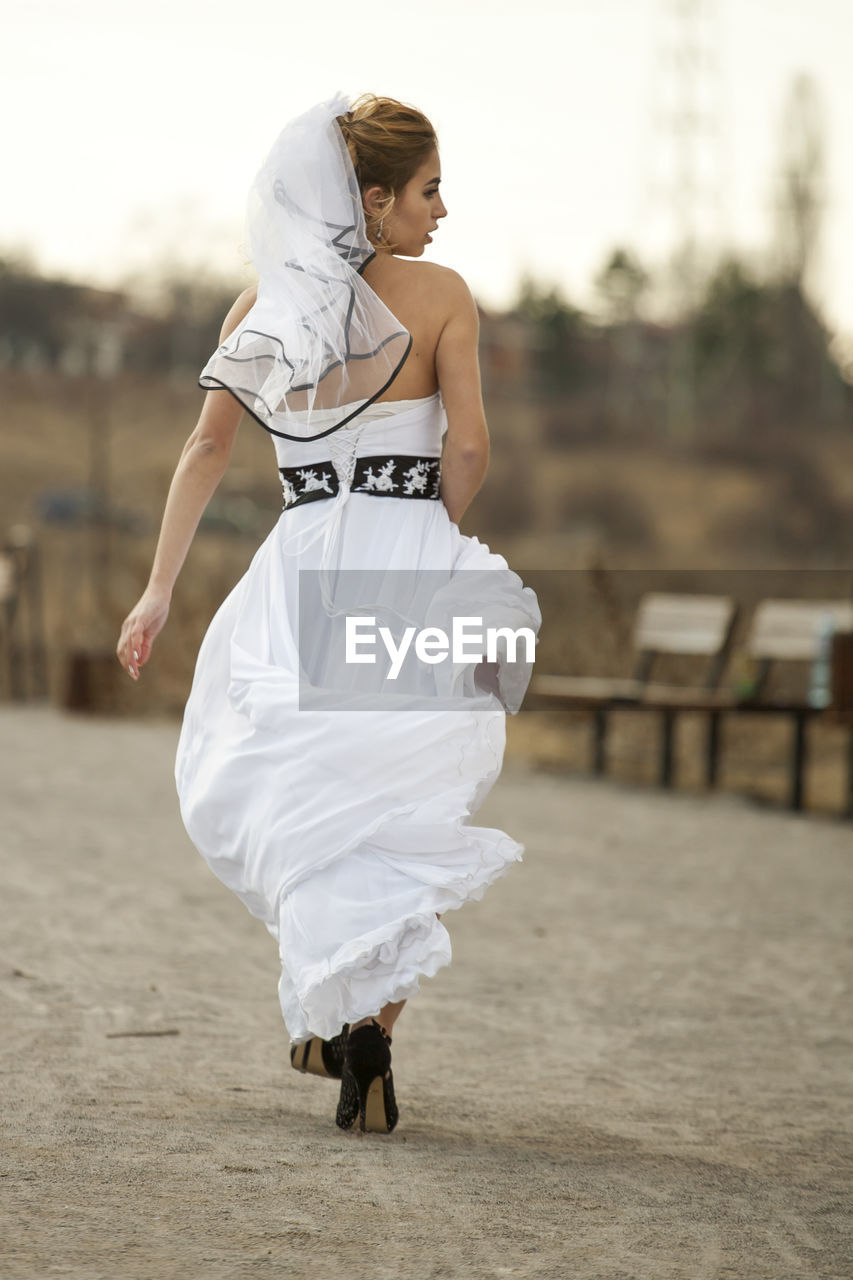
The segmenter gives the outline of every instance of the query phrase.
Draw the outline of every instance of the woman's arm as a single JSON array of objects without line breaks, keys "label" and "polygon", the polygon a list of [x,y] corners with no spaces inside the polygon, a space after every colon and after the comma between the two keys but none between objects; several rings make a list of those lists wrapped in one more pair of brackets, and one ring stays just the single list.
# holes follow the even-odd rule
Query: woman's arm
[{"label": "woman's arm", "polygon": [[[207,393],[198,423],[185,444],[170,486],[149,581],[144,593],[123,623],[116,651],[120,662],[135,680],[150,656],[153,642],[167,620],[173,588],[205,509],[227,468],[243,409],[227,390],[215,390]],[[220,338],[221,343],[249,311],[256,293],[252,288],[241,294],[226,317]]]},{"label": "woman's arm", "polygon": [[441,495],[451,520],[457,524],[483,482],[489,461],[489,438],[482,398],[478,353],[479,318],[475,301],[464,279],[454,271],[448,271],[448,286],[450,293],[450,314],[442,330],[436,350],[436,372],[448,420],[442,460]]}]

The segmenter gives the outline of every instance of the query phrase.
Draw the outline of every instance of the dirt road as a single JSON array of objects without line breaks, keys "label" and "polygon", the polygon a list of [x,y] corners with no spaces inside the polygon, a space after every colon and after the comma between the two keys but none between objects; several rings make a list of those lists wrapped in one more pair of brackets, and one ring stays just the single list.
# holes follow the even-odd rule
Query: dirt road
[{"label": "dirt road", "polygon": [[528,846],[525,859],[479,903],[448,917],[455,963],[425,985],[398,1023],[393,1058],[402,1119],[390,1138],[344,1134],[334,1128],[335,1084],[292,1072],[276,999],[277,958],[271,937],[211,875],[182,832],[171,779],[176,725],[77,720],[50,711],[1,710],[3,1137],[0,1159],[0,1274],[4,1280],[57,1276],[137,1280],[295,1276],[419,1280],[569,1277],[585,1280],[786,1280],[852,1276],[851,1123],[853,833],[850,824],[762,811],[729,796],[698,797],[507,769],[477,820],[505,829]]}]

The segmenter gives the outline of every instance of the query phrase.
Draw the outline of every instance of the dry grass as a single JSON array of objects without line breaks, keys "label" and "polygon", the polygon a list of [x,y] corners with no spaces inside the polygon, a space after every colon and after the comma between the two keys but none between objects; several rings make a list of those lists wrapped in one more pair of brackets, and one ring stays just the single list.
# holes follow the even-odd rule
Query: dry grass
[{"label": "dry grass", "polygon": [[[759,802],[779,806],[788,804],[789,784],[788,761],[792,729],[787,719],[736,715],[724,720],[718,788],[749,796]],[[523,758],[544,770],[567,774],[587,772],[591,768],[592,736],[591,716],[582,711],[523,711],[507,723],[507,758]],[[657,786],[659,722],[655,712],[616,711],[610,714],[608,731],[607,776],[639,786]],[[850,729],[815,722],[808,727],[808,764],[804,781],[804,807],[808,812],[837,815],[843,812],[846,796],[845,758]],[[674,756],[675,784],[680,791],[705,792],[704,769],[706,719],[700,714],[686,713],[679,716]]]}]

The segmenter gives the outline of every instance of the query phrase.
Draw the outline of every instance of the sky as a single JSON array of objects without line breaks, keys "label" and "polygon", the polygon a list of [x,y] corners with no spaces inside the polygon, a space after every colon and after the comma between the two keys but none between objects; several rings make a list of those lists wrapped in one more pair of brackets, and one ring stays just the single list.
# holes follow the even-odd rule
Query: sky
[{"label": "sky", "polygon": [[[288,0],[152,0],[132,5],[109,0],[5,0],[2,33],[3,200],[0,204],[0,254],[29,249],[41,267],[108,285],[133,272],[150,275],[167,258],[185,270],[212,270],[246,280],[243,222],[247,187],[286,120],[335,93],[377,92],[415,104],[431,118],[439,137],[443,197],[449,213],[424,256],[460,271],[484,306],[510,303],[522,272],[559,285],[568,299],[581,307],[595,306],[593,279],[616,244],[628,246],[651,265],[664,257],[676,226],[671,176],[674,132],[661,115],[678,100],[666,52],[674,0],[453,0],[356,6],[333,0],[295,5]],[[701,234],[709,248],[724,242],[764,264],[770,247],[783,106],[794,76],[809,73],[817,84],[826,146],[826,207],[811,291],[827,323],[853,353],[853,170],[847,161],[853,137],[853,0],[689,0],[702,11],[706,67],[697,78],[708,123],[695,129],[702,174],[695,206]]]}]

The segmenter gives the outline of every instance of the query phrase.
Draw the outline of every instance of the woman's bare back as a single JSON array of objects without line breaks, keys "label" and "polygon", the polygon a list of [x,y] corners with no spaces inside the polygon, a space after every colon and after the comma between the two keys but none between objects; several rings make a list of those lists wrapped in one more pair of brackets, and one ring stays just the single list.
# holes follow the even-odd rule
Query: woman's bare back
[{"label": "woman's bare back", "polygon": [[391,385],[378,398],[378,402],[428,397],[438,390],[439,384],[436,369],[436,353],[440,336],[451,309],[447,286],[449,270],[437,264],[382,257],[372,259],[362,273],[365,281],[412,336],[412,346],[407,359]]}]

